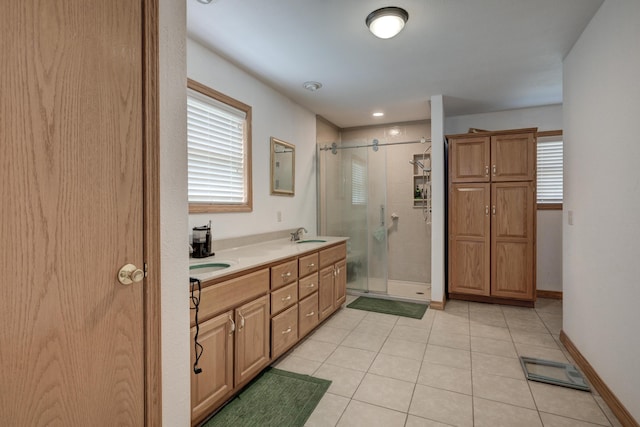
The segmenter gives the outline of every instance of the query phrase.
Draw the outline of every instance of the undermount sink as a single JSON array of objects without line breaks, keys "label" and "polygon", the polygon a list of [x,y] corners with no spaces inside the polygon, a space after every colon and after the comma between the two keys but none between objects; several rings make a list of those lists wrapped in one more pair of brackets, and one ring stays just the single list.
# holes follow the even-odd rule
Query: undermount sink
[{"label": "undermount sink", "polygon": [[213,272],[225,269],[231,266],[227,263],[205,263],[203,264],[191,265],[188,270],[192,271],[197,274],[208,273]]},{"label": "undermount sink", "polygon": [[295,242],[299,244],[304,243],[321,243],[326,242],[326,240],[316,239],[311,239],[307,240],[302,240]]}]

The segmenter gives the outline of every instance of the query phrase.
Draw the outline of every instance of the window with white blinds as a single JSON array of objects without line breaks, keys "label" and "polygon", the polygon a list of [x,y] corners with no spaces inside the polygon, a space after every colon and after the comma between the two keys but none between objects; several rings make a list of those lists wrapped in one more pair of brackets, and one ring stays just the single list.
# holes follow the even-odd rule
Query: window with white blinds
[{"label": "window with white blinds", "polygon": [[365,162],[354,158],[351,162],[351,191],[352,205],[365,205],[367,202],[366,171]]},{"label": "window with white blinds", "polygon": [[561,204],[563,201],[563,145],[562,136],[552,136],[550,137],[539,137],[537,143],[537,204]]},{"label": "window with white blinds", "polygon": [[229,98],[190,80],[187,92],[187,138],[188,160],[188,198],[191,212],[242,211],[251,210],[250,173],[248,130],[250,123],[250,107],[233,100],[236,105],[230,105]]}]

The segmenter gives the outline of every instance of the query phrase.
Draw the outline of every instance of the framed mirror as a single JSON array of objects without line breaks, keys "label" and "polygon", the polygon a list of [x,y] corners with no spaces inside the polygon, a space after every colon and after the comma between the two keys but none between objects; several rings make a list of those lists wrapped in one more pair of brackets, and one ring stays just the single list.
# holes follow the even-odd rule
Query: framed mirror
[{"label": "framed mirror", "polygon": [[295,188],[295,145],[286,142],[273,137],[271,137],[271,175],[271,195],[278,195],[293,196]]}]

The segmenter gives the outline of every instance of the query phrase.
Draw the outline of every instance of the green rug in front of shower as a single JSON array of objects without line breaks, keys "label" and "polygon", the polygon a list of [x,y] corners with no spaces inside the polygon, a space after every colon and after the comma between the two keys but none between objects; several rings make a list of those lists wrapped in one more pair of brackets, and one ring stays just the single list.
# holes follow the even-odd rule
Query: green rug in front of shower
[{"label": "green rug in front of shower", "polygon": [[365,297],[359,297],[351,303],[346,306],[350,308],[387,314],[413,318],[417,319],[421,319],[429,306],[426,304],[422,304],[399,301]]},{"label": "green rug in front of shower", "polygon": [[267,368],[238,395],[213,417],[203,424],[204,427],[303,427],[305,423],[330,385],[331,381],[272,368]]}]

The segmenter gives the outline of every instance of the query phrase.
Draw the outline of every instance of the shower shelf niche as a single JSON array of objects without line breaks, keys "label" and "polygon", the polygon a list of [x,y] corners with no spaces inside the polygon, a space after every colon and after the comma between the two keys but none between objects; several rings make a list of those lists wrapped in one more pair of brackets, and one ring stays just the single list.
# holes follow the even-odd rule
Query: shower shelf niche
[{"label": "shower shelf niche", "polygon": [[[424,208],[427,203],[430,205],[431,193],[431,163],[430,154],[424,154],[414,154],[412,159],[413,169],[413,188],[412,186],[413,194],[413,208]],[[421,197],[416,197],[416,188],[420,190]]]}]

